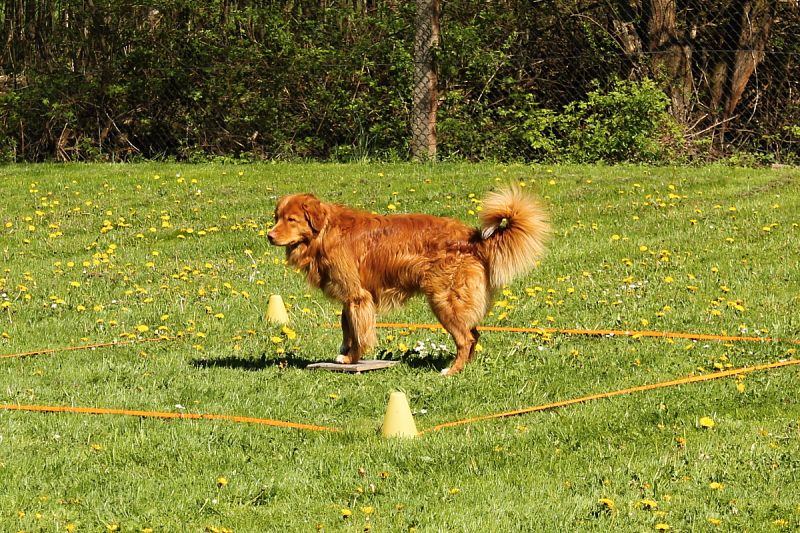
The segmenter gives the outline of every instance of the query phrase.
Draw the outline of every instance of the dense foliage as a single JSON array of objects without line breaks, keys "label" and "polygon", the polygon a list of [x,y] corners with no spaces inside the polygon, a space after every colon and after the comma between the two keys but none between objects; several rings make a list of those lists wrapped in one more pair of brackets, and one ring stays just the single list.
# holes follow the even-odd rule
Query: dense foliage
[{"label": "dense foliage", "polygon": [[[395,1],[251,1],[229,0],[134,3],[127,0],[10,0],[0,7],[1,39],[9,45],[0,58],[0,160],[127,160],[133,158],[175,158],[240,157],[263,159],[406,159],[409,148],[415,4]],[[737,58],[721,48],[735,45],[740,11],[718,13],[701,0],[679,6],[674,32],[692,31],[693,98],[676,119],[675,84],[654,67],[661,52],[646,42],[648,11],[644,3],[620,1],[611,5],[590,4],[580,0],[502,1],[442,0],[442,40],[437,53],[439,76],[439,155],[444,158],[518,160],[655,161],[694,156],[729,155],[734,149],[758,152],[771,159],[793,162],[798,155],[800,14],[792,5],[749,0],[742,5],[769,4],[771,26],[764,56],[730,113],[724,112],[723,83],[702,85],[725,65],[732,68]],[[639,48],[624,49],[631,40],[622,28],[639,27]]]}]

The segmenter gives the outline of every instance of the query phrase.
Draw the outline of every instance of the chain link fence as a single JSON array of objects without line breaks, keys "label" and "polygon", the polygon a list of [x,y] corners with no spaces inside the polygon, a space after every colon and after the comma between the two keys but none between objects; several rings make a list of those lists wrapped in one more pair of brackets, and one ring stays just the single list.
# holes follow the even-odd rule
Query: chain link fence
[{"label": "chain link fence", "polygon": [[[0,57],[0,161],[246,158],[348,160],[363,158],[418,159],[610,160],[592,143],[637,142],[619,132],[641,133],[667,149],[667,159],[703,160],[751,153],[763,162],[796,163],[800,157],[800,7],[793,1],[747,0],[728,6],[693,0],[679,6],[670,1],[600,3],[506,0],[478,5],[460,0],[418,0],[407,5],[394,2],[344,2],[338,10],[310,2],[238,11],[232,0],[223,19],[167,8],[127,8],[125,2],[109,2],[120,12],[50,17],[39,35],[34,30],[38,20],[17,20],[26,10],[0,8],[6,52]],[[636,120],[649,120],[653,94],[629,89],[652,79],[673,122],[650,130]],[[637,160],[622,151],[619,160]]]}]

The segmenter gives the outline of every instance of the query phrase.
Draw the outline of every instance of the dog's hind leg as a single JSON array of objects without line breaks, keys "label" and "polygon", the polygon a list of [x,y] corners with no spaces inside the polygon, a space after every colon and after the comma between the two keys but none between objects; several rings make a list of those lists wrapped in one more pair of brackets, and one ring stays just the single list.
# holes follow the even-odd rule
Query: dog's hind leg
[{"label": "dog's hind leg", "polygon": [[434,310],[435,313],[444,327],[452,337],[455,343],[457,352],[455,360],[451,366],[442,370],[442,375],[452,375],[461,371],[469,360],[474,356],[478,335],[476,330],[460,319],[460,317],[449,312],[442,313],[438,313]]},{"label": "dog's hind leg", "polygon": [[480,334],[476,326],[471,329],[470,331],[473,337],[474,341],[471,348],[468,359],[470,362],[474,357],[475,353],[479,338],[480,338]]},{"label": "dog's hind leg", "polygon": [[343,313],[343,321],[346,316],[350,326],[351,337],[349,350],[335,359],[339,363],[350,364],[358,362],[365,353],[369,351],[377,345],[377,336],[375,323],[376,317],[376,308],[371,294],[362,288],[357,296],[348,300],[345,304],[345,309]]},{"label": "dog's hind leg", "polygon": [[441,374],[452,375],[462,370],[468,361],[474,357],[479,335],[476,326],[485,314],[488,298],[483,270],[464,268],[459,271],[458,276],[450,287],[436,286],[427,295],[432,310],[441,324],[453,338],[456,345],[457,352],[456,357],[451,367],[443,370]]}]

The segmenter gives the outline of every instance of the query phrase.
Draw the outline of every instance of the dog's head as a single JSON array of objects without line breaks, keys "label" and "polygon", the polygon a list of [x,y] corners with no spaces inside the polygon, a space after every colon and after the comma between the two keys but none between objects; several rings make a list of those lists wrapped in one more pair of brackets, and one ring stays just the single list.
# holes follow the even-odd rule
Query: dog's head
[{"label": "dog's head", "polygon": [[326,224],[328,216],[326,207],[315,196],[308,194],[293,194],[280,199],[275,210],[275,224],[268,234],[268,239],[272,245],[292,247],[302,243],[308,243],[316,237]]}]

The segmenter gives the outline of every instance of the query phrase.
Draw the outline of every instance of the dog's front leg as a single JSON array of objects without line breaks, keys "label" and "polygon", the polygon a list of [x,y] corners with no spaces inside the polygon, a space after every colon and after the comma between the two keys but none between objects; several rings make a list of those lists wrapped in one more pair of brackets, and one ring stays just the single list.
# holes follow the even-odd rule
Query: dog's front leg
[{"label": "dog's front leg", "polygon": [[[362,289],[357,296],[348,299],[345,303],[342,315],[344,324],[345,317],[349,323],[350,337],[350,345],[348,351],[335,359],[337,363],[350,364],[358,362],[364,354],[377,345],[377,337],[375,325],[375,318],[376,312],[374,302],[370,293]],[[345,345],[347,342],[347,333],[344,337]]]},{"label": "dog's front leg", "polygon": [[352,323],[349,317],[349,305],[344,305],[342,310],[341,319],[341,325],[343,340],[339,352],[340,355],[346,355],[350,352],[353,342],[354,335],[352,328]]}]

